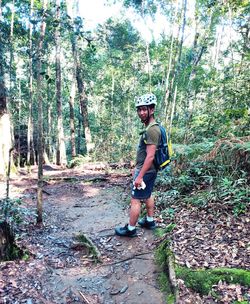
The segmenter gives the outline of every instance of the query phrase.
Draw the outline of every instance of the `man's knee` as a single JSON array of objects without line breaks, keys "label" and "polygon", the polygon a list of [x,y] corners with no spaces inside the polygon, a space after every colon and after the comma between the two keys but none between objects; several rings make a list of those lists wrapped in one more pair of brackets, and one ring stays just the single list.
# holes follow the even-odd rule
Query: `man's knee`
[{"label": "man's knee", "polygon": [[141,201],[138,199],[132,197],[130,201],[131,205],[141,205]]},{"label": "man's knee", "polygon": [[154,197],[152,195],[147,199],[145,201],[146,205],[147,203],[151,203],[154,202]]}]

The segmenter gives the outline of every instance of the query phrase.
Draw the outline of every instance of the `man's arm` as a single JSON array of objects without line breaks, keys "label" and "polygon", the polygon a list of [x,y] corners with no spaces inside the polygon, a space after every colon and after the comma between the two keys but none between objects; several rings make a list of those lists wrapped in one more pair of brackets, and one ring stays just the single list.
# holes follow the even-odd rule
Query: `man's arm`
[{"label": "man's arm", "polygon": [[136,187],[140,186],[143,180],[143,177],[145,174],[149,169],[151,167],[154,160],[154,158],[156,150],[156,145],[150,144],[146,146],[146,151],[147,155],[146,157],[143,165],[138,176],[137,177],[134,182],[135,187]]}]

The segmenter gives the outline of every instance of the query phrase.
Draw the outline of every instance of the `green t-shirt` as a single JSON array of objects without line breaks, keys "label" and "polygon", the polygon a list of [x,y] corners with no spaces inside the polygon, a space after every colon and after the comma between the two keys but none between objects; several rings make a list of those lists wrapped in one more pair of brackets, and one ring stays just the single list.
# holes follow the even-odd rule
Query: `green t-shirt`
[{"label": "green t-shirt", "polygon": [[[141,169],[145,160],[147,154],[146,151],[146,145],[148,144],[152,144],[157,146],[158,147],[160,140],[161,133],[160,129],[158,125],[154,125],[147,127],[145,131],[142,134],[140,138],[139,144],[137,149],[136,164],[136,169]],[[153,163],[152,165],[148,171],[148,172],[157,171]]]}]

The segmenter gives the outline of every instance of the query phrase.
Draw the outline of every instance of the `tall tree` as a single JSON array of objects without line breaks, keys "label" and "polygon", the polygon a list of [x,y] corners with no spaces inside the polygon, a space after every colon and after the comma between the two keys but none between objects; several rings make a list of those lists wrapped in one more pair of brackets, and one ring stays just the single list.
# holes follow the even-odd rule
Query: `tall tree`
[{"label": "tall tree", "polygon": [[48,4],[47,0],[43,0],[43,11],[41,24],[40,31],[40,37],[38,45],[37,54],[38,57],[37,62],[37,88],[38,110],[38,178],[37,201],[37,223],[42,225],[43,219],[43,197],[42,193],[43,183],[43,151],[44,147],[43,142],[43,107],[42,84],[42,72],[41,68],[42,58],[43,45],[46,27],[46,18],[47,4]]},{"label": "tall tree", "polygon": [[34,142],[33,137],[34,130],[33,113],[33,37],[32,39],[33,31],[33,24],[34,0],[30,0],[30,9],[29,30],[29,97],[28,110],[29,108],[28,115],[27,136],[27,165],[29,166],[34,164],[35,160]]},{"label": "tall tree", "polygon": [[71,144],[71,156],[73,159],[76,155],[76,151],[75,134],[75,124],[74,109],[75,91],[75,71],[73,71],[73,73],[71,83],[70,95],[69,99],[70,117],[70,126]]},{"label": "tall tree", "polygon": [[7,102],[7,87],[6,89],[4,74],[5,76],[4,62],[5,64],[6,59],[4,55],[6,37],[6,33],[2,18],[2,4],[0,1],[0,176],[5,177],[7,173],[7,170],[10,159],[10,152],[12,148],[11,125],[10,116],[8,111]]},{"label": "tall tree", "polygon": [[[73,26],[74,22],[71,23],[72,27],[71,40],[72,50],[75,68],[76,78],[80,107],[82,117],[84,134],[85,134],[85,140],[87,153],[88,153],[93,149],[94,145],[93,145],[91,133],[89,124],[88,101],[88,97],[86,93],[84,82],[84,77],[83,79],[84,72],[83,67],[81,63],[78,44],[77,39],[77,35],[81,33],[79,33],[79,28],[80,24],[76,25],[78,26]],[[68,8],[72,7],[69,0],[67,2]],[[78,0],[74,3],[78,6]],[[77,24],[76,21],[75,24]]]},{"label": "tall tree", "polygon": [[56,161],[57,165],[61,165],[65,166],[67,163],[66,155],[66,151],[64,139],[63,121],[62,114],[62,98],[61,85],[62,87],[61,80],[61,52],[60,29],[60,6],[61,2],[60,0],[56,0],[56,30],[55,34],[56,52],[56,89],[57,111],[57,146]]}]

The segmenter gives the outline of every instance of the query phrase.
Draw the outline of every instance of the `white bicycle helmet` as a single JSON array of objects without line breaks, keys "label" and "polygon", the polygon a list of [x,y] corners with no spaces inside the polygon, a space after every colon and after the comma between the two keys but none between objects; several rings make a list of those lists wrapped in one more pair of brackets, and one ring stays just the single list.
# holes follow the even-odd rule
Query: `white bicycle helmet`
[{"label": "white bicycle helmet", "polygon": [[155,105],[157,105],[157,99],[155,95],[150,93],[148,94],[146,94],[136,98],[136,107],[142,106],[146,106],[154,104]]}]

